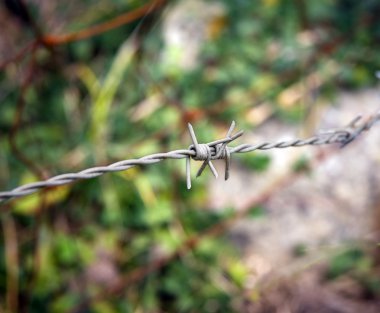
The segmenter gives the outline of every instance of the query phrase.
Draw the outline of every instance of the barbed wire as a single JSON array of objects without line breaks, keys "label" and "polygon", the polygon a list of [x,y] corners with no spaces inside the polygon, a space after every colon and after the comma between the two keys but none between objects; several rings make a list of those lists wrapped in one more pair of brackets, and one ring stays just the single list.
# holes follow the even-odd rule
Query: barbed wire
[{"label": "barbed wire", "polygon": [[339,143],[342,148],[357,138],[362,132],[370,129],[376,122],[380,120],[380,111],[359,124],[359,121],[363,118],[360,116],[355,117],[346,127],[327,130],[319,133],[312,137],[305,139],[297,139],[286,141],[279,141],[274,143],[268,142],[257,144],[242,144],[232,148],[227,145],[243,135],[243,131],[232,134],[235,127],[235,122],[232,123],[227,133],[225,138],[207,143],[198,143],[195,133],[191,124],[188,124],[189,132],[193,143],[188,149],[176,150],[164,153],[158,153],[149,155],[136,159],[124,160],[105,166],[89,168],[76,173],[70,173],[58,175],[44,181],[26,184],[9,191],[4,192],[0,192],[0,204],[10,199],[25,196],[44,188],[55,187],[71,183],[78,180],[94,178],[110,172],[124,171],[138,165],[147,165],[157,163],[167,159],[181,159],[186,158],[186,174],[187,188],[191,189],[191,159],[203,162],[197,173],[197,177],[201,175],[206,167],[208,166],[215,177],[218,177],[218,173],[212,163],[213,160],[221,159],[225,159],[225,181],[229,178],[231,155],[235,153],[246,153],[258,150],[264,150],[293,147],[299,147],[309,145],[321,145]]}]

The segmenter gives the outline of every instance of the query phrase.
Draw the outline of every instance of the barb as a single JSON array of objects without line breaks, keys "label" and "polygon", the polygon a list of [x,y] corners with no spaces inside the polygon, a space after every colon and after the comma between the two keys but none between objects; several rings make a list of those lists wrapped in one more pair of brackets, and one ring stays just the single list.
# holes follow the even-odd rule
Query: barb
[{"label": "barb", "polygon": [[[232,136],[231,135],[235,127],[235,122],[233,121],[228,132],[227,133],[226,138],[219,140],[206,144],[199,144],[191,124],[188,124],[189,131],[193,144],[188,148],[195,153],[194,160],[202,160],[204,161],[202,165],[199,169],[197,173],[198,178],[202,173],[206,167],[208,165],[215,178],[219,177],[218,176],[217,172],[212,163],[211,160],[221,159],[225,159],[225,180],[229,179],[230,157],[230,152],[228,148],[227,149],[227,144],[233,141],[239,137],[243,135],[243,131],[241,131]],[[187,188],[191,190],[190,159],[190,155],[187,159],[186,164]]]},{"label": "barb", "polygon": [[232,153],[246,153],[258,150],[266,150],[278,148],[299,147],[309,145],[322,145],[338,143],[343,147],[357,138],[362,132],[367,131],[377,122],[380,120],[380,111],[360,124],[361,116],[355,117],[346,127],[334,129],[322,132],[308,139],[296,139],[288,141],[281,141],[273,143],[267,142],[253,145],[249,144],[243,144],[232,148],[227,145],[241,136],[244,131],[240,131],[232,135],[236,123],[233,121],[225,138],[204,144],[199,144],[194,131],[192,125],[188,124],[189,132],[193,143],[188,149],[176,150],[165,153],[159,153],[146,156],[137,159],[125,160],[117,162],[107,166],[95,167],[87,169],[77,173],[71,173],[59,175],[43,181],[27,184],[6,192],[0,192],[0,204],[5,201],[14,198],[25,196],[44,188],[54,187],[71,183],[78,180],[94,178],[110,172],[124,171],[138,165],[145,165],[157,163],[166,159],[181,159],[186,158],[186,168],[187,188],[191,189],[190,159],[203,162],[197,173],[197,177],[201,175],[207,165],[216,178],[218,176],[217,172],[212,163],[213,160],[221,159],[225,159],[225,180],[229,179],[229,173],[231,157]]}]

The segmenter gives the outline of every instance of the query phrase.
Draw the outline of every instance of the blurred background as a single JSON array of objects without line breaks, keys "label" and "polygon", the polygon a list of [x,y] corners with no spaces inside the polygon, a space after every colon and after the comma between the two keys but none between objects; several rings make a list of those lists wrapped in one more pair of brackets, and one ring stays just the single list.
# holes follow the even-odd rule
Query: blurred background
[{"label": "blurred background", "polygon": [[[186,123],[192,122],[200,142],[207,142],[224,137],[232,120],[246,133],[233,145],[311,136],[320,130],[344,126],[358,114],[369,115],[379,110],[379,86],[375,74],[380,68],[380,3],[376,0],[234,0],[193,0],[163,1],[112,0],[91,1],[3,0],[0,7],[0,191],[56,175],[154,153],[186,148],[191,144]],[[310,147],[265,151],[232,156],[231,180],[214,179],[208,171],[195,181],[190,192],[186,189],[184,160],[171,160],[43,191],[0,206],[0,312],[359,312],[380,312],[380,170],[380,128],[376,127],[342,150],[331,147]],[[223,161],[216,161],[217,169],[223,174]],[[192,161],[194,178],[199,162]]]}]

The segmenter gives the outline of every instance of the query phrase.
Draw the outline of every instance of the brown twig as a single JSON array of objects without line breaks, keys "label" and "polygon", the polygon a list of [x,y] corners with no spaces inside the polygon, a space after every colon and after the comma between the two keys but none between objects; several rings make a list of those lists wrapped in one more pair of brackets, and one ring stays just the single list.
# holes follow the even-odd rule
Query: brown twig
[{"label": "brown twig", "polygon": [[26,104],[25,99],[25,94],[27,90],[33,82],[33,78],[35,63],[35,58],[33,53],[29,66],[28,71],[24,80],[20,88],[20,93],[18,101],[16,107],[16,113],[14,118],[12,127],[8,137],[9,143],[11,150],[12,154],[22,163],[35,174],[38,178],[42,179],[46,178],[42,170],[29,159],[23,153],[18,147],[16,140],[17,134],[22,124],[22,116],[25,109]]},{"label": "brown twig", "polygon": [[19,285],[19,263],[17,231],[15,222],[11,214],[4,214],[1,219],[3,231],[5,250],[6,276],[6,298],[7,312],[18,312],[19,302],[18,303]]},{"label": "brown twig", "polygon": [[119,27],[136,20],[142,17],[152,10],[160,8],[167,0],[154,0],[130,12],[125,13],[120,15],[113,19],[97,25],[88,28],[77,32],[67,34],[57,35],[46,35],[41,39],[44,44],[51,46],[55,46],[77,41],[89,38],[106,32]]},{"label": "brown twig", "polygon": [[37,40],[34,40],[30,42],[25,46],[22,49],[9,59],[4,61],[0,64],[0,71],[2,71],[10,64],[20,62],[23,58],[27,56],[27,55],[30,51],[34,51],[38,46],[39,44]]},{"label": "brown twig", "polygon": [[138,19],[149,13],[149,12],[161,8],[168,0],[154,0],[133,11],[122,14],[111,20],[73,33],[58,35],[48,35],[50,34],[43,35],[37,26],[36,27],[35,35],[36,35],[35,39],[22,48],[22,49],[9,59],[4,61],[0,65],[0,71],[4,70],[9,64],[21,61],[31,50],[35,50],[42,45],[51,50],[52,47],[86,39],[96,36],[129,23]]},{"label": "brown twig", "polygon": [[24,0],[19,0],[17,4],[21,6],[22,11],[26,13],[27,19],[27,23],[30,28],[34,34],[35,39],[30,42],[25,46],[17,53],[14,56],[0,64],[0,71],[2,70],[7,66],[12,63],[18,62],[24,58],[31,50],[33,51],[37,49],[40,44],[44,45],[47,49],[51,50],[51,47],[45,45],[40,39],[44,37],[41,29],[31,13],[27,5]]},{"label": "brown twig", "polygon": [[[32,83],[35,67],[35,49],[33,52],[26,75],[20,87],[20,93],[16,108],[16,112],[11,130],[8,139],[13,155],[40,179],[46,178],[44,171],[40,168],[21,151],[18,146],[16,141],[17,135],[22,124],[22,117],[26,106],[25,93]],[[33,284],[38,274],[40,260],[39,259],[39,245],[38,234],[43,218],[43,212],[46,205],[46,193],[42,192],[40,197],[39,210],[37,213],[36,227],[34,228],[32,236],[34,245],[34,270],[30,279],[30,284]],[[25,298],[22,304],[24,309],[28,310],[31,295],[29,292],[25,294]],[[16,311],[10,310],[10,312],[18,312]],[[32,288],[27,290],[33,290]]]}]

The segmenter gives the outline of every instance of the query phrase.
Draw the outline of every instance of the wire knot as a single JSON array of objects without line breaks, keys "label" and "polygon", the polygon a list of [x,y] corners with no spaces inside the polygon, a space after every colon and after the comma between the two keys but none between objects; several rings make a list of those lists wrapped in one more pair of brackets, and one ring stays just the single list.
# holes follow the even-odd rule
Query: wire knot
[{"label": "wire knot", "polygon": [[198,149],[194,148],[196,147],[192,145],[189,147],[189,150],[191,150],[195,152],[195,154],[192,158],[194,159],[192,160],[202,160],[204,161],[213,159],[213,157],[211,149],[207,144],[198,144]]},{"label": "wire knot", "polygon": [[227,145],[242,135],[243,131],[238,132],[234,136],[232,133],[235,127],[235,122],[233,121],[227,134],[225,138],[205,144],[199,144],[191,124],[188,124],[190,134],[193,144],[189,148],[192,154],[189,155],[186,161],[187,188],[191,189],[190,158],[197,161],[203,161],[203,162],[197,173],[198,178],[203,172],[207,165],[215,177],[217,178],[218,174],[216,170],[211,161],[219,159],[225,159],[225,180],[229,179],[229,174],[231,154]]}]

